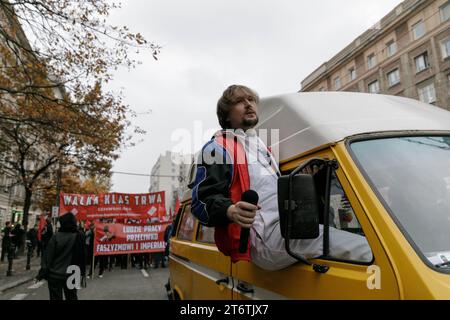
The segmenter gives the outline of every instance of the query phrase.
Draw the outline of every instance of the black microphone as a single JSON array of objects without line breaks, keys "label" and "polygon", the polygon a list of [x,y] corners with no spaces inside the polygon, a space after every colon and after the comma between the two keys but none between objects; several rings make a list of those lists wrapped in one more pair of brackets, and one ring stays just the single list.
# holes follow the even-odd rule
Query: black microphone
[{"label": "black microphone", "polygon": [[[250,230],[249,228],[241,228],[240,238],[239,253],[245,253],[247,250],[248,245],[248,241]],[[256,205],[258,204],[259,197],[257,192],[253,190],[247,190],[242,194],[241,201]]]}]

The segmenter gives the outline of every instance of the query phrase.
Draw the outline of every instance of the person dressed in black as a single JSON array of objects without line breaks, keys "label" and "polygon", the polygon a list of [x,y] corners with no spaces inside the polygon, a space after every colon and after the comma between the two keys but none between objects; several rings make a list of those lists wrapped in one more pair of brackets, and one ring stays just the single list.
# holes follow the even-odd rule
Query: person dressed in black
[{"label": "person dressed in black", "polygon": [[91,223],[88,230],[86,231],[85,235],[85,239],[87,250],[87,258],[86,263],[89,268],[88,279],[91,275],[92,277],[93,267],[93,260],[94,248],[95,228],[95,224]]},{"label": "person dressed in black", "polygon": [[15,246],[15,259],[20,254],[24,243],[24,238],[25,232],[20,223],[17,223],[14,227],[11,232],[12,238],[12,242]]},{"label": "person dressed in black", "polygon": [[74,285],[74,283],[69,281],[71,277],[69,266],[78,266],[81,279],[78,279],[81,286],[86,286],[86,247],[84,234],[78,230],[75,216],[70,211],[59,218],[60,226],[59,230],[50,240],[44,253],[41,262],[41,268],[36,280],[47,279],[50,296],[50,300],[63,300],[63,291],[66,300],[77,300],[77,289]]},{"label": "person dressed in black", "polygon": [[36,226],[33,226],[27,233],[27,241],[30,247],[31,253],[30,252],[30,257],[33,257],[35,248],[36,248],[38,239],[37,238],[37,231]]},{"label": "person dressed in black", "polygon": [[[163,263],[165,259],[168,262],[170,250],[170,239],[172,234],[173,228],[173,222],[166,227],[166,229],[164,235],[164,240],[166,244],[165,249]],[[164,264],[163,265],[164,267]]]},{"label": "person dressed in black", "polygon": [[2,236],[1,255],[1,262],[3,262],[5,257],[6,256],[7,256],[8,251],[11,241],[11,225],[10,221],[6,221],[5,226],[2,230]]},{"label": "person dressed in black", "polygon": [[42,256],[49,242],[53,235],[53,228],[50,217],[47,217],[46,222],[46,224],[43,229],[41,235],[41,246]]}]

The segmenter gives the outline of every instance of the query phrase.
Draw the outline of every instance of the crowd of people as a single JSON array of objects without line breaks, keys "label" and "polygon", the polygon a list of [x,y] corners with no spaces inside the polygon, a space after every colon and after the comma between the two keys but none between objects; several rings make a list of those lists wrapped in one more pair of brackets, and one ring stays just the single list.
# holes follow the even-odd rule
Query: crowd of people
[{"label": "crowd of people", "polygon": [[[167,265],[169,252],[169,244],[172,225],[168,226],[165,233],[164,238],[166,245],[165,252],[124,254],[114,255],[106,255],[94,256],[94,248],[95,226],[93,223],[85,223],[83,228],[81,221],[79,225],[80,230],[84,230],[85,234],[85,239],[88,256],[87,259],[87,264],[89,267],[88,278],[92,277],[92,274],[98,265],[98,277],[102,278],[105,271],[111,271],[115,268],[127,269],[129,265],[133,268],[142,269],[147,269],[152,268],[156,269],[160,267],[164,269]],[[114,219],[101,219],[100,223],[111,223],[120,222]],[[139,223],[139,221],[131,220],[120,221],[132,224]],[[151,223],[155,221],[147,221],[147,223]]]},{"label": "crowd of people", "polygon": [[30,256],[34,258],[35,252],[37,257],[40,257],[43,250],[47,245],[53,234],[53,228],[51,218],[46,218],[45,224],[39,233],[37,224],[32,227],[26,232],[20,223],[13,224],[8,220],[1,231],[1,262],[4,262],[10,250],[12,250],[13,259],[17,259],[20,255],[28,253],[25,249],[30,250]]},{"label": "crowd of people", "polygon": [[[169,246],[172,225],[166,228],[164,239],[166,246],[165,252],[124,254],[120,255],[106,255],[94,256],[95,222],[81,222],[76,220],[75,216],[70,212],[59,218],[59,228],[55,233],[51,218],[47,218],[44,224],[34,226],[25,233],[24,228],[18,223],[13,226],[10,222],[6,222],[2,230],[1,263],[12,249],[14,258],[19,257],[25,244],[26,244],[32,258],[36,250],[37,257],[41,257],[41,267],[35,280],[39,281],[45,279],[48,283],[51,300],[62,300],[64,294],[66,300],[77,300],[77,289],[69,288],[66,283],[69,276],[66,271],[69,266],[77,265],[81,268],[82,283],[86,283],[85,279],[90,279],[98,268],[98,278],[103,278],[105,271],[111,271],[115,268],[127,269],[131,264],[131,268],[144,269],[166,267],[168,262]],[[102,223],[137,223],[137,221],[118,221],[109,219],[98,221]]]}]

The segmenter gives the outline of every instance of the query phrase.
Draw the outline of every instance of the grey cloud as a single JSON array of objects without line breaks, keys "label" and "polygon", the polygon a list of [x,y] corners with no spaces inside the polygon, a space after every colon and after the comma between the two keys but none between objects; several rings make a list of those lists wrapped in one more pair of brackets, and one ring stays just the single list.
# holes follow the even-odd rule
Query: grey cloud
[{"label": "grey cloud", "polygon": [[[120,71],[110,88],[124,87],[125,102],[138,111],[153,108],[153,114],[139,117],[134,121],[149,132],[144,142],[133,149],[124,151],[114,170],[148,173],[160,154],[174,145],[170,138],[173,131],[183,127],[191,131],[195,121],[201,121],[205,129],[218,128],[215,112],[215,103],[225,87],[234,83],[246,84],[259,92],[261,96],[298,91],[302,79],[345,46],[398,4],[401,0],[379,0],[375,1],[347,0],[340,1],[332,0],[306,1],[278,0],[122,0],[124,8],[111,16],[113,24],[128,25],[132,31],[141,32],[147,39],[163,46],[159,60],[155,62],[149,54],[139,56],[144,64],[130,72]],[[114,175],[114,191],[133,192],[145,192],[148,188],[148,181],[131,184],[124,176]]]}]

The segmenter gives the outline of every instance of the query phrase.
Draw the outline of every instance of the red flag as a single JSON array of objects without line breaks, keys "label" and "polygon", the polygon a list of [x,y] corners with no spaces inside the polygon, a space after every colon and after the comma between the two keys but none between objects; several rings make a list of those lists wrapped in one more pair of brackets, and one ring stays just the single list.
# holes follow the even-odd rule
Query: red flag
[{"label": "red flag", "polygon": [[180,201],[178,195],[176,201],[174,216],[175,214],[176,216],[178,212],[180,207]]},{"label": "red flag", "polygon": [[42,232],[44,228],[46,223],[45,218],[45,216],[43,215],[41,215],[39,220],[38,231],[37,237],[40,242],[41,240],[41,238]]},{"label": "red flag", "polygon": [[172,220],[173,214],[172,208],[170,206],[169,211],[169,220]]}]

